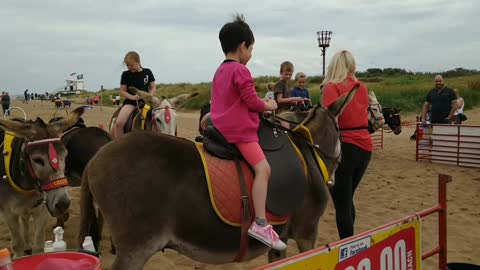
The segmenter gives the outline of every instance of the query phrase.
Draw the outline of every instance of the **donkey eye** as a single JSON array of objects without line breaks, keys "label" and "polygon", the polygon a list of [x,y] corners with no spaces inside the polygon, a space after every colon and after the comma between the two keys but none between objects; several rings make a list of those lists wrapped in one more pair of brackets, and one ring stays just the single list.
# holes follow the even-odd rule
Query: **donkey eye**
[{"label": "donkey eye", "polygon": [[43,159],[39,158],[33,158],[33,162],[39,165],[44,166],[44,162]]}]

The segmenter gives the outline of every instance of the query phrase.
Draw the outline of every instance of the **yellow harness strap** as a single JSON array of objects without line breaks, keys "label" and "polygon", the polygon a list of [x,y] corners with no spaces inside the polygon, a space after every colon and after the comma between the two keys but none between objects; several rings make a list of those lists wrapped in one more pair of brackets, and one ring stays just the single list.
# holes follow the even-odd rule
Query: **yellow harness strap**
[{"label": "yellow harness strap", "polygon": [[11,176],[10,169],[12,153],[12,144],[15,137],[15,133],[5,132],[3,146],[5,152],[4,157],[4,163],[7,179],[8,182],[13,189],[18,192],[23,193],[28,195],[33,193],[35,191],[33,190],[26,190],[16,185]]},{"label": "yellow harness strap", "polygon": [[151,107],[147,104],[145,104],[143,108],[142,113],[141,126],[143,130],[146,130],[146,121],[149,110],[150,112]]},{"label": "yellow harness strap", "polygon": [[[324,162],[317,152],[317,151],[314,150],[314,155],[318,165],[319,166],[325,182],[328,184],[330,179],[329,173]],[[308,140],[311,144],[315,145],[313,138],[309,129],[302,124],[303,125],[299,125],[292,131],[294,132],[301,135]]]}]

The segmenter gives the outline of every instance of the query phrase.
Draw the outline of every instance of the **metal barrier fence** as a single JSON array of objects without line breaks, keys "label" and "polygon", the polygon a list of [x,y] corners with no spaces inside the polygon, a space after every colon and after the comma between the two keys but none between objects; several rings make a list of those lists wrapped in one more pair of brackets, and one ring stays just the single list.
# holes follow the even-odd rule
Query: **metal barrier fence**
[{"label": "metal barrier fence", "polygon": [[[385,269],[422,269],[420,262],[438,254],[438,269],[443,270],[447,269],[447,212],[446,185],[453,179],[448,175],[438,175],[438,205],[406,217],[389,223],[363,233],[302,253],[293,256],[255,269],[256,270],[291,270],[312,269],[335,270],[339,269],[356,270]],[[422,254],[421,243],[421,228],[419,223],[415,226],[409,227],[408,224],[416,219],[424,218],[438,212],[438,246]],[[415,229],[415,237],[408,237],[407,232]],[[342,256],[353,251],[354,255],[346,258]],[[384,238],[373,239],[382,233]]]},{"label": "metal barrier fence", "polygon": [[416,150],[416,160],[428,160],[432,162],[448,164],[466,167],[480,167],[480,126],[466,125],[431,124],[425,124],[417,123]]}]

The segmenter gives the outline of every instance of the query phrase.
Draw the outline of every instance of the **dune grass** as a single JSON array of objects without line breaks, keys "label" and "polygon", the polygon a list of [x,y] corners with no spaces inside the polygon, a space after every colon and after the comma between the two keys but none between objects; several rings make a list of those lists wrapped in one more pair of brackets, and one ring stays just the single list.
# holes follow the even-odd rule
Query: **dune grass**
[{"label": "dune grass", "polygon": [[[390,77],[358,78],[364,81],[369,89],[375,92],[379,101],[383,107],[394,107],[399,109],[403,112],[419,112],[427,94],[433,87],[433,76],[429,75],[399,75]],[[211,83],[199,83],[195,84],[185,83],[180,83],[176,84],[157,84],[157,96],[173,97],[180,94],[193,92],[197,91],[201,94],[185,105],[186,109],[194,110],[198,109],[209,100],[211,91]],[[465,108],[469,109],[480,104],[480,74],[462,76],[445,78],[446,85],[451,88],[458,88],[462,97],[465,99]],[[309,90],[314,104],[319,101],[321,77],[312,77],[307,80],[306,86]],[[276,82],[280,78],[269,76],[255,77],[255,85],[260,97],[264,97],[266,90],[266,84],[269,82]],[[118,93],[118,89],[103,91],[104,104],[111,104],[109,97],[113,94]],[[294,86],[294,81],[290,81],[290,85]]]}]

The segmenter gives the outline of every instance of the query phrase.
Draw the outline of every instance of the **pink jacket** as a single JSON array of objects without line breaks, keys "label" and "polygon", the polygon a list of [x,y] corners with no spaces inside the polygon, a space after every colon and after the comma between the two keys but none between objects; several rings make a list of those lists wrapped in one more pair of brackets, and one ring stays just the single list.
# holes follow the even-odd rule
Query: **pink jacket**
[{"label": "pink jacket", "polygon": [[259,112],[265,111],[265,103],[257,95],[253,79],[247,67],[237,62],[230,60],[225,60],[217,70],[213,79],[212,88],[211,111],[210,110],[211,119],[214,125],[226,139],[229,143],[237,143],[258,142]]}]

